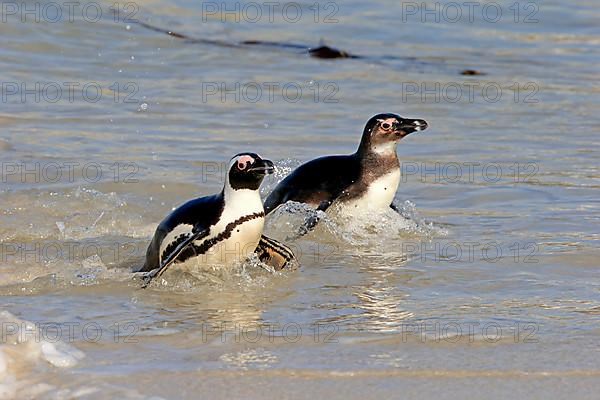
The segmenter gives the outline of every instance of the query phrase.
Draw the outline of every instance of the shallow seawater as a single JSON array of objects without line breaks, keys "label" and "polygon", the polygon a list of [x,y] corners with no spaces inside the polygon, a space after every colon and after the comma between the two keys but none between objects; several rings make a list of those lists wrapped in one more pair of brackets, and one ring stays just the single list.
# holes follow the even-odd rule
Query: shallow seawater
[{"label": "shallow seawater", "polygon": [[[95,10],[78,8],[71,23],[65,6],[62,20],[54,23],[50,2],[21,4],[47,10],[38,21],[7,8],[1,27],[0,66],[2,70],[0,228],[0,398],[196,398],[205,395],[218,398],[347,398],[384,397],[456,398],[461,397],[596,398],[600,385],[600,280],[599,276],[600,168],[599,10],[597,1],[498,2],[503,16],[496,22],[495,10],[477,6],[470,23],[466,7],[459,22],[446,2],[423,22],[421,4],[388,1],[316,3],[283,3],[274,7],[272,24],[266,8],[258,21],[248,3],[240,3],[238,15],[215,12],[223,3],[154,0],[121,6],[117,17],[109,11],[114,2],[96,2],[103,16],[93,23]],[[288,243],[301,259],[298,270],[272,273],[253,262],[226,273],[211,270],[199,277],[173,273],[145,290],[129,271],[143,260],[146,246],[160,218],[185,200],[220,190],[227,160],[240,151],[255,151],[276,162],[279,172],[264,183],[263,195],[296,166],[319,155],[353,152],[367,118],[382,111],[428,120],[429,130],[407,136],[397,147],[404,174],[395,201],[401,212],[369,216],[369,222],[348,230],[326,217],[313,233]],[[316,46],[320,41],[366,58],[318,61],[292,49],[226,47],[192,42],[161,34],[124,19],[128,16],[197,38],[234,42],[245,40],[281,41]],[[282,240],[293,233],[303,218],[302,210],[279,211],[267,222],[267,234]],[[460,75],[469,68],[484,75]]]}]

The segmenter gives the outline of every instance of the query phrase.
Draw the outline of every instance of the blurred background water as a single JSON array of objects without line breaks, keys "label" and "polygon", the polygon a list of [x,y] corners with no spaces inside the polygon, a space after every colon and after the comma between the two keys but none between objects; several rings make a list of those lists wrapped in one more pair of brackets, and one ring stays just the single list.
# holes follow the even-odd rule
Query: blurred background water
[{"label": "blurred background water", "polygon": [[[0,56],[2,90],[0,142],[2,169],[0,228],[0,290],[3,311],[0,361],[0,397],[85,398],[194,398],[204,393],[217,397],[356,398],[378,395],[435,398],[520,396],[596,398],[599,387],[600,281],[598,277],[600,117],[598,1],[543,1],[480,3],[370,1],[276,3],[167,1],[115,3],[104,1],[77,3],[72,11],[62,2],[3,2]],[[382,111],[428,120],[430,129],[402,140],[398,148],[404,174],[396,201],[410,221],[389,215],[377,216],[366,232],[346,232],[326,223],[310,235],[291,244],[303,264],[299,270],[274,275],[250,265],[231,276],[175,277],[167,286],[140,290],[127,269],[140,261],[157,222],[185,199],[218,191],[222,184],[222,164],[239,151],[251,150],[276,161],[281,172],[265,184],[264,194],[295,166],[319,155],[354,151],[367,118]],[[322,42],[365,58],[322,61],[285,48],[225,47],[191,42],[146,29],[128,17],[197,38],[235,42],[246,40],[278,41],[316,46]],[[282,238],[297,221],[281,212],[268,222],[268,233]],[[484,75],[460,75],[469,68]]]}]

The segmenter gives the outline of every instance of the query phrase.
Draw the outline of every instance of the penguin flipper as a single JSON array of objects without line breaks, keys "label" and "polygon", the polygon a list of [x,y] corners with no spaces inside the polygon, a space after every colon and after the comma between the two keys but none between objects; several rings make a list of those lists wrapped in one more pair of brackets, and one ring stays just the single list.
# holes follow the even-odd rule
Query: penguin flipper
[{"label": "penguin flipper", "polygon": [[162,227],[164,226],[159,225],[156,230],[154,235],[146,251],[146,256],[144,264],[140,267],[134,268],[132,272],[137,273],[145,273],[151,271],[159,266],[159,254],[160,244],[166,236],[168,232]]},{"label": "penguin flipper", "polygon": [[290,248],[276,240],[263,235],[262,234],[259,243],[255,251],[260,261],[274,268],[275,270],[290,269],[299,263],[298,262],[294,254]]},{"label": "penguin flipper", "polygon": [[399,214],[400,214],[400,211],[395,204],[391,203],[393,204],[390,204],[390,208]]},{"label": "penguin flipper", "polygon": [[150,282],[155,278],[160,276],[177,258],[186,248],[190,244],[202,237],[206,236],[209,232],[209,228],[205,228],[203,229],[195,229],[193,233],[183,241],[162,261],[160,266],[146,273],[143,277],[144,283],[143,288],[147,287]]}]

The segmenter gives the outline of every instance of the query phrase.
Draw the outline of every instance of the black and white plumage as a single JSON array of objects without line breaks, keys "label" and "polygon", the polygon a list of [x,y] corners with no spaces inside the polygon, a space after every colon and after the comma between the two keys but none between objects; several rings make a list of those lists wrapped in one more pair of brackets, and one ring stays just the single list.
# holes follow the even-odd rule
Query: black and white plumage
[{"label": "black and white plumage", "polygon": [[230,265],[243,261],[257,250],[257,246],[262,245],[258,252],[259,258],[277,269],[284,268],[294,257],[292,252],[284,245],[262,235],[264,224],[264,209],[259,193],[259,188],[265,175],[274,172],[273,163],[253,153],[242,153],[233,157],[230,163],[223,190],[217,194],[190,200],[176,209],[159,224],[147,250],[145,265],[136,272],[145,272],[146,284],[155,277],[160,276],[171,264],[182,262],[192,258],[198,258],[199,263],[210,266],[223,266]]},{"label": "black and white plumage", "polygon": [[[359,147],[355,153],[348,155],[337,155],[318,158],[301,165],[276,186],[265,202],[265,212],[268,214],[284,203],[291,201],[308,204],[323,212],[332,207],[346,215],[353,216],[367,210],[375,210],[393,207],[392,203],[400,181],[400,165],[396,152],[397,143],[410,133],[426,129],[428,125],[426,121],[419,119],[409,119],[393,114],[377,114],[366,123]],[[319,220],[314,216],[306,221],[303,233],[312,228]]]}]

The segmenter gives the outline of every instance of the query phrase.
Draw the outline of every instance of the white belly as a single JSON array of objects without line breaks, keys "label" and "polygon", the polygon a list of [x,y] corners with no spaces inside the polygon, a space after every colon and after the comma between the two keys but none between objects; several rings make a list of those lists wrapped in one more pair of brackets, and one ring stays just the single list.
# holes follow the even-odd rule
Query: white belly
[{"label": "white belly", "polygon": [[[255,251],[263,231],[264,223],[264,216],[262,217],[254,218],[234,227],[229,237],[223,240],[221,240],[208,250],[205,254],[198,257],[198,262],[207,266],[230,266],[242,262]],[[205,240],[218,237],[222,233],[227,230],[227,226],[237,220],[245,216],[257,213],[263,213],[264,211],[261,199],[257,191],[241,190],[229,197],[226,197],[226,205],[218,223],[212,227],[208,237],[195,243],[198,245]]]},{"label": "white belly", "polygon": [[[260,217],[243,223],[234,228],[230,237],[219,242],[212,247],[204,254],[197,257],[196,262],[209,267],[218,266],[231,266],[245,261],[256,249],[263,231],[264,223],[264,218]],[[195,243],[199,245],[204,241],[199,241]]]},{"label": "white belly", "polygon": [[381,210],[389,208],[393,201],[400,181],[401,173],[399,168],[383,176],[372,182],[367,191],[361,197],[341,203],[336,207],[340,213],[347,215],[355,216],[365,212],[376,210]]},{"label": "white belly", "polygon": [[[205,253],[188,259],[184,263],[174,264],[174,268],[190,269],[201,269],[222,266],[232,266],[246,260],[256,249],[263,231],[264,223],[264,210],[258,191],[240,190],[225,198],[225,208],[219,218],[218,223],[210,227],[208,235],[194,242],[194,246],[201,246],[208,241],[215,242]],[[161,256],[168,245],[181,235],[190,236],[193,226],[184,224],[177,227],[165,237],[160,247]],[[230,226],[246,216],[254,216],[247,221]]]}]

